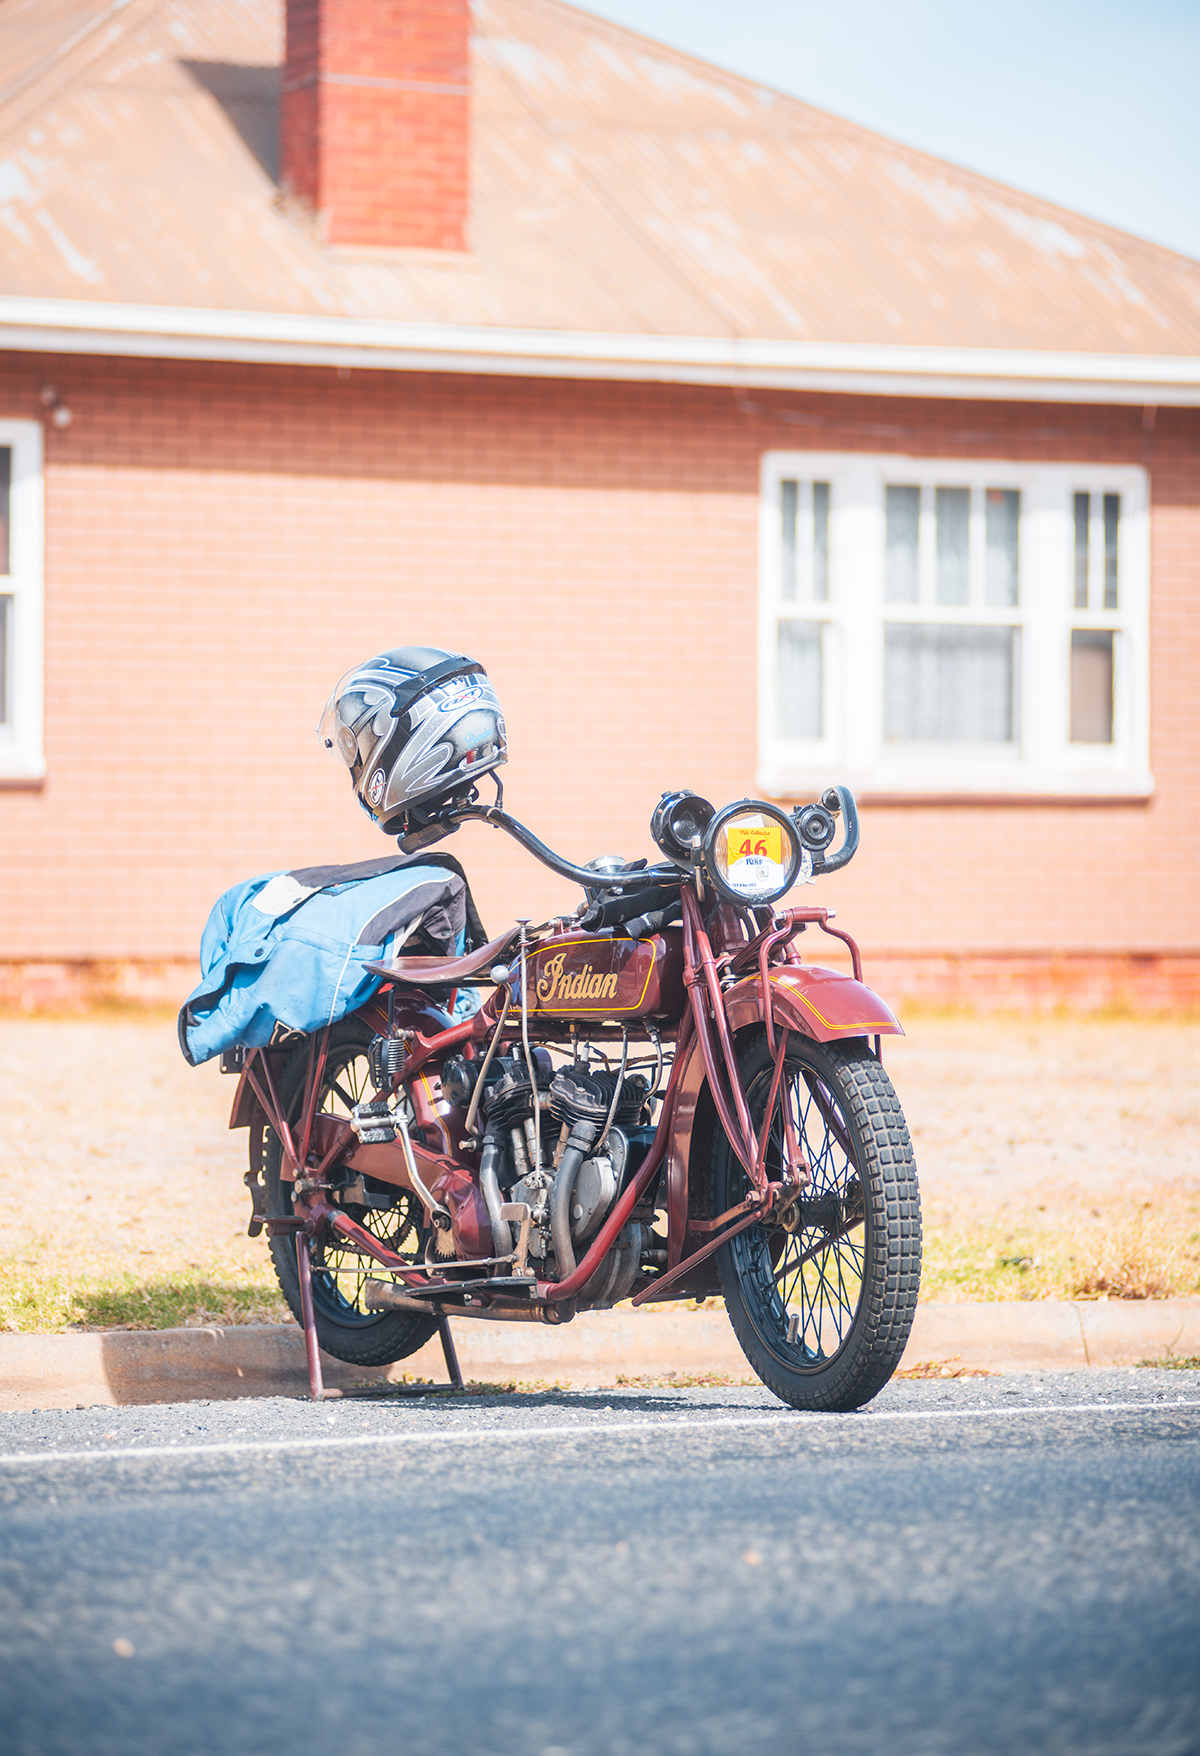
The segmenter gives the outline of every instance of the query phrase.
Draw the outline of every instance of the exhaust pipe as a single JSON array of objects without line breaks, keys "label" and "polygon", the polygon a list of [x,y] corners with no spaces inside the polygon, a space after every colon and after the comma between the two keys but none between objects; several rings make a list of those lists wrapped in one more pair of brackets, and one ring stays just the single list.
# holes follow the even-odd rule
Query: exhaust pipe
[{"label": "exhaust pipe", "polygon": [[501,1150],[490,1127],[484,1138],[480,1164],[480,1186],[488,1212],[493,1239],[494,1254],[498,1257],[510,1256],[513,1251],[512,1233],[503,1216],[504,1198],[499,1188],[497,1167]]},{"label": "exhaust pipe", "polygon": [[365,1282],[364,1293],[367,1309],[376,1311],[399,1310],[425,1316],[451,1316],[496,1321],[539,1322],[557,1325],[570,1320],[574,1313],[573,1303],[554,1305],[544,1303],[527,1306],[468,1306],[446,1305],[402,1292],[391,1283],[368,1278]]},{"label": "exhaust pipe", "polygon": [[561,1279],[567,1279],[575,1271],[576,1263],[571,1232],[571,1205],[576,1177],[581,1166],[592,1150],[597,1137],[598,1125],[594,1122],[581,1119],[573,1127],[552,1187],[551,1200],[551,1229],[558,1274]]}]

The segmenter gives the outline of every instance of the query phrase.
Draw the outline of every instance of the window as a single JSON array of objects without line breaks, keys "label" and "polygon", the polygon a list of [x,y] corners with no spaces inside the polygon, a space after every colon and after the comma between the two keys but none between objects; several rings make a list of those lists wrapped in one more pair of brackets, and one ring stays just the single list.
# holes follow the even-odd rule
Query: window
[{"label": "window", "polygon": [[899,794],[1147,794],[1152,790],[1148,746],[1148,525],[1146,476],[1140,469],[773,452],[764,458],[762,504],[759,783],[765,793],[786,797],[841,778],[865,791]]},{"label": "window", "polygon": [[39,780],[45,772],[42,748],[42,432],[36,422],[0,421],[0,780]]}]

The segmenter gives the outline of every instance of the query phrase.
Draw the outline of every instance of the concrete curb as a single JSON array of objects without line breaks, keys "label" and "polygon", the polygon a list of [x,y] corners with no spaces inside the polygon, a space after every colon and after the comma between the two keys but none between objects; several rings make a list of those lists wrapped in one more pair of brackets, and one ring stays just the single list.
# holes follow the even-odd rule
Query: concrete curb
[{"label": "concrete curb", "polygon": [[[297,1326],[249,1326],[165,1331],[0,1336],[0,1411],[305,1394],[307,1384],[303,1339]],[[1148,1302],[1019,1302],[922,1304],[901,1368],[934,1361],[1001,1372],[1133,1364],[1145,1358],[1200,1356],[1200,1297]],[[711,1373],[754,1381],[723,1310],[624,1310],[614,1313],[585,1313],[568,1326],[494,1324],[462,1319],[453,1328],[464,1379],[486,1382],[544,1382],[577,1388],[613,1386],[618,1379]],[[323,1357],[326,1384],[343,1389],[367,1379],[447,1378],[437,1340],[391,1368],[366,1371]]]}]

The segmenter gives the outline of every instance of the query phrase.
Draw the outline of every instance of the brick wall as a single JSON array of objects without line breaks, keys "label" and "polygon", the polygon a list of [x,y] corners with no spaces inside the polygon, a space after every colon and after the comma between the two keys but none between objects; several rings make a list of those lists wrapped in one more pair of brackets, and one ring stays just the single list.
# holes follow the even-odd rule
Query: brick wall
[{"label": "brick wall", "polygon": [[[352,801],[344,768],[320,748],[313,731],[328,689],[348,665],[379,648],[412,641],[468,650],[486,663],[506,705],[512,756],[504,775],[509,807],[571,858],[649,852],[648,815],[663,788],[689,784],[717,801],[753,794],[758,465],[762,450],[786,446],[1134,462],[1147,458],[1141,411],[757,396],[750,414],[726,391],[284,369],[9,357],[0,361],[0,413],[34,416],[39,385],[52,376],[76,415],[69,430],[47,429],[46,785],[0,791],[0,958],[50,964],[190,959],[210,903],[224,886],[253,872],[382,852],[386,845]],[[863,852],[821,891],[875,956],[1013,959],[1152,958],[1198,957],[1200,717],[1200,416],[1163,410],[1152,438],[1153,799],[1145,805],[875,806],[863,812]],[[574,905],[575,893],[494,832],[471,826],[449,844],[470,869],[488,924]]]},{"label": "brick wall", "polygon": [[281,125],[281,170],[284,185],[320,214],[325,240],[334,246],[464,249],[468,199],[468,0],[288,0]]}]

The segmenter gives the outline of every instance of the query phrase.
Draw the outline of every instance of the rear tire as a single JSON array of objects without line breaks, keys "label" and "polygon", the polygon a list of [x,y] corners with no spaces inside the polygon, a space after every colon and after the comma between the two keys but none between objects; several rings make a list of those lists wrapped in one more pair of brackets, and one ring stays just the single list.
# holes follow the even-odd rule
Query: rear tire
[{"label": "rear tire", "polygon": [[[365,1282],[370,1275],[387,1280],[389,1272],[361,1257],[330,1231],[322,1237],[306,1240],[312,1261],[312,1288],[317,1335],[322,1350],[349,1365],[382,1366],[413,1354],[437,1333],[437,1319],[399,1311],[377,1312],[366,1309]],[[354,1104],[374,1094],[365,1053],[374,1033],[353,1016],[332,1028],[317,1109],[345,1116]],[[426,1236],[424,1210],[409,1190],[374,1187],[395,1195],[395,1204],[386,1208],[350,1209],[351,1215],[393,1249],[421,1259]],[[293,1212],[292,1183],[281,1176],[282,1148],[275,1131],[266,1129],[263,1177],[267,1217],[290,1217]],[[305,1041],[285,1063],[278,1095],[290,1128],[296,1128],[302,1117],[309,1048]],[[277,1280],[295,1319],[303,1324],[295,1239],[290,1233],[269,1240]]]},{"label": "rear tire", "polygon": [[[781,1179],[786,1101],[812,1175],[795,1215],[786,1226],[777,1218],[749,1227],[716,1252],[725,1303],[737,1338],[755,1372],[783,1401],[800,1410],[847,1411],[859,1407],[881,1391],[898,1366],[911,1328],[919,1290],[921,1247],[919,1194],[909,1132],[889,1078],[863,1039],[818,1044],[792,1032],[768,1138],[766,1169],[770,1181]],[[764,1029],[744,1038],[738,1060],[756,1134],[760,1132],[774,1071]],[[745,1198],[750,1181],[718,1125],[712,1155],[712,1214],[721,1214]],[[797,1318],[796,1338],[789,1340],[789,1316]]]}]

